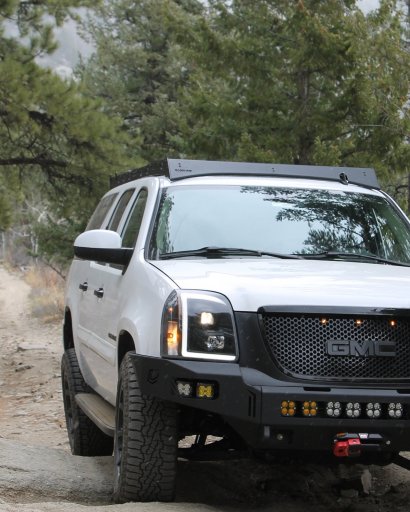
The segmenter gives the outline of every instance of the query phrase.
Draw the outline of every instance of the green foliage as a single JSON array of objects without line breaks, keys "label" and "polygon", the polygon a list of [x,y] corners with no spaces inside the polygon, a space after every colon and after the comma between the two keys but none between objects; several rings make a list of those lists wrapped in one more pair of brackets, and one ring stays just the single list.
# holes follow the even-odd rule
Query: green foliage
[{"label": "green foliage", "polygon": [[[99,197],[108,187],[108,177],[115,172],[125,170],[131,162],[126,155],[126,147],[129,143],[128,136],[121,127],[122,120],[108,117],[104,112],[101,100],[87,97],[78,83],[64,81],[50,71],[39,67],[34,58],[44,52],[51,52],[55,47],[51,21],[60,24],[71,12],[71,8],[92,4],[81,0],[21,2],[10,0],[0,0],[0,225],[0,229],[6,229],[13,221],[25,226],[31,224],[30,231],[39,243],[34,244],[36,251],[50,259],[56,260],[71,251],[72,240],[84,224]],[[33,189],[40,190],[41,216],[22,214],[28,202],[28,195]],[[19,31],[19,37],[13,37],[9,28],[6,36],[6,22]]]},{"label": "green foliage", "polygon": [[310,0],[296,2],[259,0],[255,1],[239,0],[233,2],[211,1],[211,20],[194,50],[196,66],[191,74],[189,86],[183,92],[183,98],[196,120],[195,133],[192,139],[185,139],[198,155],[218,158],[241,159],[257,158],[261,160],[314,164],[375,165],[383,172],[398,164],[403,171],[406,166],[406,159],[397,160],[398,154],[406,151],[405,138],[409,125],[407,98],[410,73],[410,57],[403,42],[402,18],[395,1],[382,2],[379,10],[365,18],[353,1],[331,0],[322,1]]},{"label": "green foliage", "polygon": [[176,26],[185,27],[191,17],[202,13],[203,7],[199,0],[145,0],[138,2],[126,0],[105,1],[88,21],[85,30],[91,34],[97,47],[97,53],[79,69],[79,74],[90,95],[96,95],[104,99],[107,112],[121,116],[125,127],[133,139],[134,147],[132,154],[133,159],[140,157],[146,160],[154,160],[174,154],[174,140],[180,130],[180,118],[179,90],[183,85],[186,73],[183,62],[179,60],[179,51],[175,44]]},{"label": "green foliage", "polygon": [[[107,175],[143,162],[171,156],[229,160],[338,165],[374,166],[385,184],[395,187],[395,181],[409,172],[409,105],[410,61],[403,14],[398,0],[381,0],[379,9],[365,16],[354,0],[139,0],[103,0],[95,5],[89,0],[38,0],[34,1],[0,0],[0,229],[14,222],[29,223],[40,251],[51,259],[70,251],[71,240],[82,227],[101,192],[108,186]],[[35,57],[56,47],[52,29],[82,6],[95,7],[82,29],[96,44],[96,54],[79,68],[76,83],[65,82],[35,64]],[[40,190],[41,215],[32,208],[31,187]],[[11,26],[18,30],[18,37],[12,35]]]},{"label": "green foliage", "polygon": [[408,90],[410,75],[410,57],[405,40],[404,17],[396,0],[382,0],[379,9],[365,16],[354,0],[210,0],[208,4],[159,0],[134,3],[129,0],[106,1],[89,27],[97,46],[96,56],[80,70],[87,87],[110,101],[110,108],[121,116],[146,160],[173,154],[204,158],[340,165],[375,166],[386,182],[394,175],[408,172],[409,148],[406,138],[409,131]]}]

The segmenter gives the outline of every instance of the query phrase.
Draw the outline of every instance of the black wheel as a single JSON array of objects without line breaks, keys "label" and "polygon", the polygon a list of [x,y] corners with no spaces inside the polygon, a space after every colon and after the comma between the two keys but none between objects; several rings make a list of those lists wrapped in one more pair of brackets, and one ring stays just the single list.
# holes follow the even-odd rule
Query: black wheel
[{"label": "black wheel", "polygon": [[78,406],[75,400],[75,395],[79,393],[90,392],[89,388],[82,377],[75,351],[75,349],[69,349],[63,354],[61,368],[62,388],[67,430],[72,454],[83,456],[100,456],[111,455],[113,450],[113,439],[102,432],[84,413]]},{"label": "black wheel", "polygon": [[175,405],[141,394],[135,370],[128,353],[121,364],[117,395],[116,420],[116,428],[114,446],[114,461],[115,465],[114,486],[114,498],[115,502],[138,501],[170,501],[174,500],[176,474],[177,452],[177,411]]}]

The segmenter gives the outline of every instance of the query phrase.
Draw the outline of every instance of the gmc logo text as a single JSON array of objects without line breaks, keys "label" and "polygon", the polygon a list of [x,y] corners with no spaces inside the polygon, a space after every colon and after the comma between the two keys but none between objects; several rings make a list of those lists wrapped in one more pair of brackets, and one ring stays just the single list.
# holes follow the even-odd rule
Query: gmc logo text
[{"label": "gmc logo text", "polygon": [[345,356],[368,357],[396,357],[396,343],[392,341],[372,340],[367,340],[360,342],[353,340],[327,340],[327,354],[331,356]]}]

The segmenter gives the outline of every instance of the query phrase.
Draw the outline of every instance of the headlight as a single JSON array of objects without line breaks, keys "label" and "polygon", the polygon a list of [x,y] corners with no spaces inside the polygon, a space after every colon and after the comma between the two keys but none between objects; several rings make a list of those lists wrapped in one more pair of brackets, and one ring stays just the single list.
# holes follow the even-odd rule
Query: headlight
[{"label": "headlight", "polygon": [[162,355],[170,357],[180,356],[192,358],[232,361],[237,358],[237,345],[234,320],[232,308],[228,300],[223,295],[209,292],[179,291],[171,293],[164,306],[162,328]]}]

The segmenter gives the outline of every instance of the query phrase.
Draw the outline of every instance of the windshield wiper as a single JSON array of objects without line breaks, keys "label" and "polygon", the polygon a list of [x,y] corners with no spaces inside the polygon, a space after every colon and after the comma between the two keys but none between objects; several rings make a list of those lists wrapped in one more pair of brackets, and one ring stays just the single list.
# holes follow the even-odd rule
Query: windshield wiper
[{"label": "windshield wiper", "polygon": [[264,251],[252,250],[250,249],[236,248],[214,247],[210,246],[193,250],[177,251],[176,252],[164,253],[159,256],[160,259],[174,259],[192,256],[202,256],[208,258],[222,258],[226,256],[257,256],[255,257],[270,256],[275,258],[288,259],[301,259],[302,256],[290,254],[286,254]]},{"label": "windshield wiper", "polygon": [[301,254],[300,256],[306,259],[339,259],[352,260],[357,259],[368,260],[376,262],[390,265],[403,266],[410,266],[410,263],[399,262],[394,260],[390,260],[385,258],[374,255],[367,254],[355,253],[332,251],[325,251],[325,252],[313,254]]}]

